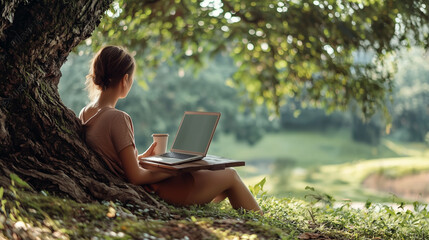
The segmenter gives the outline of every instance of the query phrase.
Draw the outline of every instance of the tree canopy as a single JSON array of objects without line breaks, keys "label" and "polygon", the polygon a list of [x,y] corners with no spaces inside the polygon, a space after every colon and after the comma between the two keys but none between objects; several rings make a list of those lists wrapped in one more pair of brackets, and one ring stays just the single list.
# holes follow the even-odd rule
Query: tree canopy
[{"label": "tree canopy", "polygon": [[92,37],[92,42],[95,47],[108,43],[128,46],[136,54],[139,67],[144,71],[155,74],[155,67],[164,62],[177,62],[182,66],[191,66],[196,67],[204,65],[206,58],[213,56],[220,52],[228,52],[234,60],[237,70],[228,84],[237,87],[257,104],[265,104],[272,110],[277,110],[286,101],[286,97],[294,97],[312,105],[330,110],[347,108],[352,101],[356,101],[365,115],[370,116],[380,107],[387,111],[385,104],[393,87],[392,82],[394,67],[388,57],[397,50],[412,45],[421,45],[427,49],[429,15],[426,1],[379,0],[356,0],[352,1],[332,0],[297,1],[211,0],[200,1],[194,0],[156,1],[115,1]]}]

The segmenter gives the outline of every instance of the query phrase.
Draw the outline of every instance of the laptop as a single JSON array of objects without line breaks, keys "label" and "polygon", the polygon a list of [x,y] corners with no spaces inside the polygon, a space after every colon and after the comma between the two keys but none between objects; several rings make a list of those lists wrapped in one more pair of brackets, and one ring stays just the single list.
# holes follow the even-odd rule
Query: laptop
[{"label": "laptop", "polygon": [[152,156],[144,158],[143,159],[148,161],[171,165],[174,165],[199,160],[205,157],[212,139],[221,114],[217,112],[198,112],[186,111],[182,119],[171,148],[169,152],[159,155]]}]

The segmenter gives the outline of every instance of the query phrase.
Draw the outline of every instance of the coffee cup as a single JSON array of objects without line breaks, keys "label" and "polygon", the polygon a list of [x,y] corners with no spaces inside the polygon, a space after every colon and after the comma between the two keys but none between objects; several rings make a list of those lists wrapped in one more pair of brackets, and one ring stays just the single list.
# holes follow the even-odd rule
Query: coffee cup
[{"label": "coffee cup", "polygon": [[154,149],[154,153],[155,155],[159,155],[167,152],[168,134],[152,134],[153,140],[153,141],[157,143],[157,144]]}]

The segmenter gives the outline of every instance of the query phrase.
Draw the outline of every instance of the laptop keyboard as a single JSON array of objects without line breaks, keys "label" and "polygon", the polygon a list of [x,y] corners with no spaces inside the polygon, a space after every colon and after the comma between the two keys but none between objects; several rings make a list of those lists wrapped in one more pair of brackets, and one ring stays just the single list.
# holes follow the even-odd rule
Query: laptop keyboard
[{"label": "laptop keyboard", "polygon": [[171,158],[184,159],[194,157],[196,156],[194,155],[185,154],[172,152],[169,152],[165,153],[159,156]]}]

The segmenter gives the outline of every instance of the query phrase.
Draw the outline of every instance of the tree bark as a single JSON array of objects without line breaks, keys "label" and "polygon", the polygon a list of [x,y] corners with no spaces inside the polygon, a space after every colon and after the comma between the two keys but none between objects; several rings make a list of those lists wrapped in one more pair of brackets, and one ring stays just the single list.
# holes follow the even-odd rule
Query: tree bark
[{"label": "tree bark", "polygon": [[[119,200],[123,202],[131,202],[153,210],[163,208],[140,187],[126,183],[112,174],[97,155],[87,147],[82,137],[82,126],[74,113],[61,102],[57,87],[61,76],[60,67],[65,61],[70,51],[82,41],[90,36],[112,0],[87,0],[71,1],[67,0],[49,1],[35,1],[13,0],[0,3],[0,123],[0,185],[6,186],[10,183],[10,173],[15,173],[32,186],[35,191],[46,190],[60,196],[67,196],[79,202],[88,202],[96,200]],[[154,203],[158,204],[155,208]]]}]

